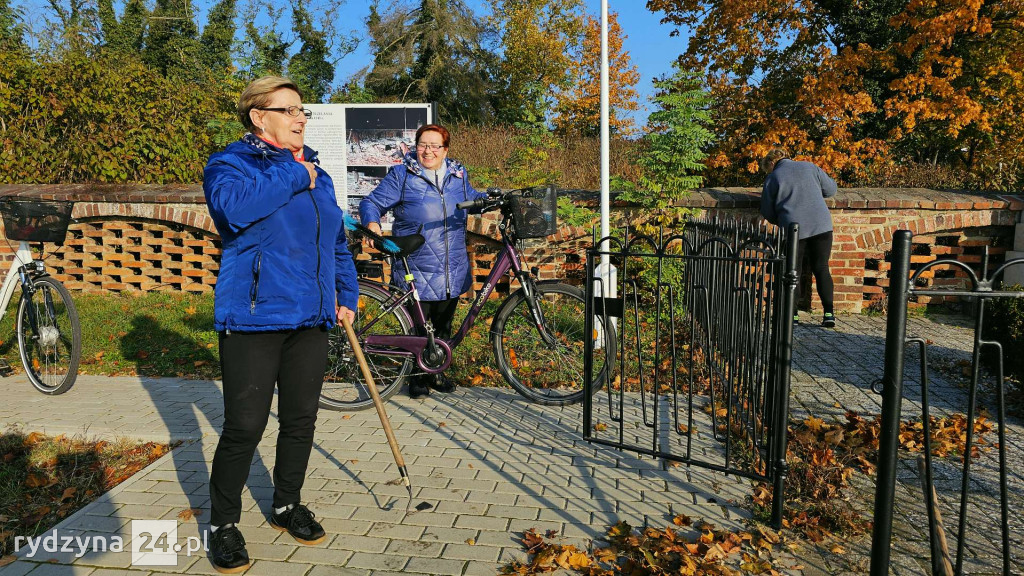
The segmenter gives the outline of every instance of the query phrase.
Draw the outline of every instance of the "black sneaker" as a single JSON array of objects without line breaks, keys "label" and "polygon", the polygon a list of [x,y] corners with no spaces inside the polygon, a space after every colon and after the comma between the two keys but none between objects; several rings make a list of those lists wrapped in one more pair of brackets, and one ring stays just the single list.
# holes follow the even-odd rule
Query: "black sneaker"
[{"label": "black sneaker", "polygon": [[821,325],[826,328],[834,328],[836,325],[836,321],[835,317],[833,313],[824,313],[823,318]]},{"label": "black sneaker", "polygon": [[211,536],[211,563],[218,572],[228,574],[240,573],[248,569],[251,565],[242,534],[234,524],[228,524],[217,529]]},{"label": "black sneaker", "polygon": [[429,396],[430,392],[430,388],[427,383],[418,378],[413,378],[409,384],[409,397],[412,399],[420,399]]},{"label": "black sneaker", "polygon": [[793,325],[795,326],[800,324],[800,322],[799,315],[794,315],[793,320]]},{"label": "black sneaker", "polygon": [[429,385],[429,387],[441,393],[451,393],[456,390],[456,386],[454,382],[450,380],[447,376],[442,373],[436,375],[436,377]]},{"label": "black sneaker", "polygon": [[295,504],[279,514],[275,513],[271,515],[270,525],[280,531],[286,531],[298,542],[308,545],[314,545],[322,542],[327,538],[324,529],[314,518],[314,514],[304,505]]}]

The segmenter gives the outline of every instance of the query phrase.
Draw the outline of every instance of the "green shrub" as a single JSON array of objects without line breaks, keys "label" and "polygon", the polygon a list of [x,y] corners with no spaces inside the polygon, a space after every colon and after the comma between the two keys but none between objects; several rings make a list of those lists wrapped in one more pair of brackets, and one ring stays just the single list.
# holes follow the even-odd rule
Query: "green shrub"
[{"label": "green shrub", "polygon": [[241,136],[240,124],[232,123],[234,106],[242,88],[241,82],[222,75],[195,82],[169,79],[146,67],[139,59],[102,50],[65,52],[57,58],[40,57],[38,61],[21,52],[0,51],[0,183],[130,182],[135,183],[198,183],[209,155],[220,148],[223,142]]}]

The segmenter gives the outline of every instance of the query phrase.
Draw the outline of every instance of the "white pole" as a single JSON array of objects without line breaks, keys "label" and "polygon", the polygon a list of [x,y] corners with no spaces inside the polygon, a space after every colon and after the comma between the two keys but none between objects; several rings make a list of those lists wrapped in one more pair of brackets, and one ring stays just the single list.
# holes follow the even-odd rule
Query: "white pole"
[{"label": "white pole", "polygon": [[[601,186],[600,209],[600,233],[602,238],[609,236],[610,232],[610,139],[609,118],[610,114],[609,93],[609,59],[608,36],[608,0],[601,0],[601,57],[600,80],[600,126],[601,148]],[[608,255],[602,255],[601,266],[606,276],[609,269],[609,259]],[[609,245],[605,243],[602,247],[603,251]]]}]

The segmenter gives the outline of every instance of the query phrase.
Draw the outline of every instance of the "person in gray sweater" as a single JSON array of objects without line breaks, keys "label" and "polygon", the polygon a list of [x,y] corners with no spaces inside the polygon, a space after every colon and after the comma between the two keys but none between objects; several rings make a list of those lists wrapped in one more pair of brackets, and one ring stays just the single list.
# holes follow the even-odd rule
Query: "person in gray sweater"
[{"label": "person in gray sweater", "polygon": [[[799,224],[799,235],[797,259],[798,274],[802,277],[804,257],[808,260],[816,283],[817,289],[824,311],[822,326],[830,328],[835,326],[833,300],[834,286],[829,267],[833,238],[833,228],[832,217],[823,199],[837,195],[837,183],[819,167],[811,162],[790,160],[785,150],[775,148],[760,161],[760,167],[767,175],[763,188],[760,206],[761,215],[771,223],[784,227],[792,223]],[[796,292],[799,299],[799,284]]]}]

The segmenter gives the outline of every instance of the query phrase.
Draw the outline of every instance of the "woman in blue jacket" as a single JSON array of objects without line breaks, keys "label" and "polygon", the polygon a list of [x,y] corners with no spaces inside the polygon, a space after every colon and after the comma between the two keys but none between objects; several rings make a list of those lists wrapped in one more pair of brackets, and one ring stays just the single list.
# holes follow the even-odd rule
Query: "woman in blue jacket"
[{"label": "woman in blue jacket", "polygon": [[326,367],[329,329],[344,316],[352,320],[358,297],[357,278],[330,176],[317,165],[316,152],[302,144],[309,112],[303,109],[299,90],[292,81],[279,77],[265,77],[252,82],[241,95],[236,111],[250,133],[210,158],[203,177],[207,206],[222,240],[223,252],[215,293],[215,324],[219,337],[225,412],[223,430],[214,456],[210,482],[212,516],[211,561],[221,573],[243,572],[250,564],[243,537],[236,525],[241,514],[241,495],[257,445],[266,427],[276,384],[280,429],[276,446],[272,524],[305,545],[324,541],[325,531],[299,499],[312,446],[319,397]]},{"label": "woman in blue jacket", "polygon": [[[450,140],[450,133],[442,126],[431,124],[420,127],[416,134],[416,148],[405,156],[403,163],[392,168],[376,189],[359,203],[361,223],[379,234],[381,215],[392,211],[394,218],[392,233],[399,236],[420,233],[425,237],[426,243],[407,260],[415,278],[425,317],[431,322],[436,336],[443,339],[451,338],[452,322],[460,295],[472,287],[471,267],[466,246],[467,211],[455,207],[458,202],[487,197],[471,187],[466,169],[459,163],[447,157]],[[452,392],[455,387],[445,376],[419,375],[410,380],[409,393],[412,398],[427,396],[432,388],[440,392]],[[405,273],[399,263],[393,270],[393,280],[403,286]]]}]

